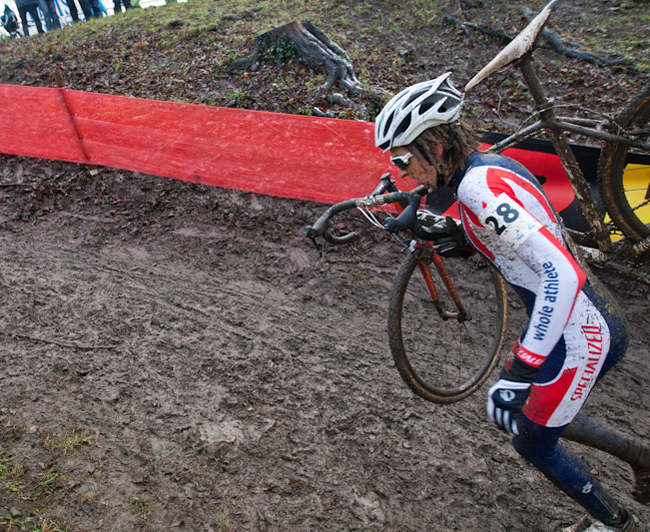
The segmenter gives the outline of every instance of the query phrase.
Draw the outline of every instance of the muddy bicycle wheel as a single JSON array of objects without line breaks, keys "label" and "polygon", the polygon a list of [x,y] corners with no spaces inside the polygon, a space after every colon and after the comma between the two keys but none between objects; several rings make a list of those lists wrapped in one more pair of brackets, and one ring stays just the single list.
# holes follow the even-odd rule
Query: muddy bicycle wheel
[{"label": "muddy bicycle wheel", "polygon": [[[457,309],[430,259],[417,259],[411,253],[400,269],[390,296],[388,326],[390,347],[395,364],[402,378],[413,392],[427,400],[438,403],[450,403],[466,398],[483,384],[497,364],[505,334],[507,311],[505,284],[498,272],[481,257],[443,259],[448,273],[467,315],[463,317],[444,317],[445,312],[457,313]],[[431,274],[443,316],[439,311],[424,280],[427,272]]]},{"label": "muddy bicycle wheel", "polygon": [[[623,142],[608,142],[600,154],[598,171],[601,197],[615,226],[625,236],[633,240],[638,241],[650,236],[650,148],[644,149],[634,148]],[[625,108],[617,119],[617,126],[626,136],[649,145],[650,140],[650,85]]]}]

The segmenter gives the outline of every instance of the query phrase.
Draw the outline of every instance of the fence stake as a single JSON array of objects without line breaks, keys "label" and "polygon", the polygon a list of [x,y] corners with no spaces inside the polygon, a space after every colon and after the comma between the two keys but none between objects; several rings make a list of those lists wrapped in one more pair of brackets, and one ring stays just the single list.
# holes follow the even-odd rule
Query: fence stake
[{"label": "fence stake", "polygon": [[[76,136],[76,138],[82,153],[85,160],[88,161],[89,159],[82,140],[74,117],[67,102],[65,90],[65,82],[61,70],[56,70],[54,75],[62,102],[65,108],[66,112]],[[90,175],[94,176],[98,174],[98,169],[96,165],[86,164],[86,166]]]}]

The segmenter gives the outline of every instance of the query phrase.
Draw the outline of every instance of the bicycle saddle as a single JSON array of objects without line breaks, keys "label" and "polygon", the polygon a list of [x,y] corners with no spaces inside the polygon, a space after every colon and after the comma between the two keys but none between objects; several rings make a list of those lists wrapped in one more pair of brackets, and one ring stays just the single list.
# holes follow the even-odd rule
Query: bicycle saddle
[{"label": "bicycle saddle", "polygon": [[496,71],[519,59],[532,49],[537,39],[548,19],[554,7],[561,0],[551,0],[539,14],[497,55],[465,85],[464,89],[465,93]]}]

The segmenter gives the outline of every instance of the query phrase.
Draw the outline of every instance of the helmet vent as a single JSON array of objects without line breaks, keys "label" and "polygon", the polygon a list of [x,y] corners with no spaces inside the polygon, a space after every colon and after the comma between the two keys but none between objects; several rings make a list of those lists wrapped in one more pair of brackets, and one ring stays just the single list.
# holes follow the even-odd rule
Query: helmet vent
[{"label": "helmet vent", "polygon": [[396,129],[394,133],[393,138],[396,138],[409,128],[409,127],[411,123],[411,115],[408,115]]},{"label": "helmet vent", "polygon": [[447,100],[447,97],[438,94],[434,94],[422,103],[418,110],[419,115],[423,115],[427,112],[433,107],[441,102],[442,103],[438,111],[442,112],[446,112],[445,104]]},{"label": "helmet vent", "polygon": [[394,114],[391,114],[388,118],[384,127],[384,133],[383,133],[385,136],[388,132],[392,123],[394,118]]},{"label": "helmet vent", "polygon": [[410,96],[406,102],[402,105],[402,109],[407,107],[416,100],[426,93],[428,91],[424,90],[426,91],[421,91],[417,92]]}]

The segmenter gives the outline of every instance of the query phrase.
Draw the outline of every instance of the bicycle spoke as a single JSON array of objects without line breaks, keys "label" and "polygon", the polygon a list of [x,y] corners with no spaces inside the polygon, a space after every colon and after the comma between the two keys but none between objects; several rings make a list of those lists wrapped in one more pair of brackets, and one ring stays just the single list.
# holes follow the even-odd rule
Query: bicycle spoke
[{"label": "bicycle spoke", "polygon": [[[601,196],[612,219],[625,236],[635,241],[640,241],[650,235],[650,155],[650,151],[634,148],[630,150],[627,143],[620,141],[608,142],[603,150],[599,162],[599,173],[601,181]],[[617,131],[625,138],[633,139],[646,145],[650,129],[646,128],[650,115],[650,86],[629,104],[617,120]]]}]

